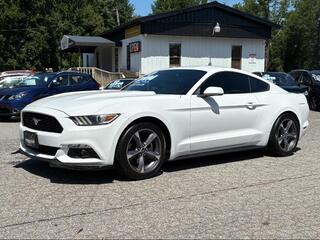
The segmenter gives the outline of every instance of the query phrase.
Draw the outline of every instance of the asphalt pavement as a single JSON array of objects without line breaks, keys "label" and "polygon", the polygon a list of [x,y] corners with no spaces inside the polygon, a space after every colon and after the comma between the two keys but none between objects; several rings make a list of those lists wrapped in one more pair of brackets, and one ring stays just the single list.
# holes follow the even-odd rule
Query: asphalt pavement
[{"label": "asphalt pavement", "polygon": [[215,238],[320,238],[320,113],[312,112],[310,117],[311,125],[307,135],[300,142],[296,153],[292,156],[284,158],[267,157],[262,150],[177,161],[165,164],[163,174],[154,178],[137,182],[124,180],[113,169],[95,172],[85,171],[74,171],[51,168],[45,163],[28,159],[17,152],[19,145],[18,128],[19,122],[13,121],[0,123],[0,238],[30,238],[34,239],[53,238],[131,238],[145,238],[149,239],[180,238],[186,239],[203,238],[210,239]]}]

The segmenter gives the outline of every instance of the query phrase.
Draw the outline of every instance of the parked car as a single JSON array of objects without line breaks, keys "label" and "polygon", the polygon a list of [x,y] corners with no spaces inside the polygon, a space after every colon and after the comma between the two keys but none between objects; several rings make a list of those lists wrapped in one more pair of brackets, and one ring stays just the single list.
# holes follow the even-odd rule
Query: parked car
[{"label": "parked car", "polygon": [[296,93],[302,93],[308,96],[308,92],[306,87],[299,86],[293,78],[292,76],[286,73],[282,72],[254,72],[254,74],[263,78],[266,80],[271,82],[275,84],[289,92]]},{"label": "parked car", "polygon": [[4,78],[11,77],[26,77],[34,74],[34,72],[30,70],[14,70],[12,71],[1,72],[0,75],[0,80],[1,82]]},{"label": "parked car", "polygon": [[289,73],[293,78],[294,78],[298,85],[302,87],[307,89],[308,93],[308,102],[311,110],[319,110],[320,104],[320,71],[314,70],[315,71],[301,70],[294,70]]},{"label": "parked car", "polygon": [[309,108],[305,96],[301,94],[294,95],[273,84],[254,75],[239,70],[208,67],[197,68],[174,68],[155,72],[137,80],[122,91],[65,94],[40,100],[27,106],[22,112],[22,122],[20,126],[21,152],[32,158],[47,161],[52,165],[69,168],[84,167],[93,167],[97,168],[115,166],[124,175],[133,179],[145,179],[156,175],[165,161],[186,158],[215,153],[267,147],[275,156],[287,156],[293,154],[299,140],[305,133],[308,127]]},{"label": "parked car", "polygon": [[120,90],[133,82],[136,79],[116,79],[118,80],[114,80],[103,89],[105,90]]},{"label": "parked car", "polygon": [[21,110],[27,105],[39,99],[49,96],[61,93],[79,91],[94,90],[98,90],[100,86],[91,76],[86,74],[75,72],[61,72],[59,73],[42,73],[32,76],[25,78],[17,84],[16,84],[14,88],[7,88],[0,90],[0,118],[10,118],[13,116],[19,116]]}]

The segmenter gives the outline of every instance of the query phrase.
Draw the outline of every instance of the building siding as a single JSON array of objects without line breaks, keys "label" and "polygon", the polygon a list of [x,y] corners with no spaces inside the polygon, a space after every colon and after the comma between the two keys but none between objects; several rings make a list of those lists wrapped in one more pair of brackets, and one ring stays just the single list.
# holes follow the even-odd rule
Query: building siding
[{"label": "building siding", "polygon": [[[142,48],[140,72],[146,74],[161,68],[169,68],[169,43],[181,43],[181,66],[205,66],[209,65],[210,61],[213,66],[231,68],[231,49],[233,45],[242,46],[242,59],[241,64],[243,70],[251,72],[258,71],[264,71],[265,65],[265,40],[257,39],[241,39],[198,37],[168,36],[148,35],[146,36],[141,34]],[[251,54],[255,55],[256,59],[254,63],[249,63],[249,55]]]}]

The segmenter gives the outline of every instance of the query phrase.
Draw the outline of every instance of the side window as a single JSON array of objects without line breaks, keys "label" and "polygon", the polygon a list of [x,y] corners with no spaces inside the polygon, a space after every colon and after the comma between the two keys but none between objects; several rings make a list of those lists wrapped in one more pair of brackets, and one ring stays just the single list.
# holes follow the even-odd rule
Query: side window
[{"label": "side window", "polygon": [[61,74],[63,75],[59,75],[57,78],[57,82],[59,82],[59,86],[61,87],[63,86],[67,86],[69,85],[69,81],[68,76],[67,74]]},{"label": "side window", "polygon": [[304,72],[302,75],[303,77],[302,84],[309,85],[313,84],[312,83],[312,80],[308,73]]},{"label": "side window", "polygon": [[251,92],[263,92],[268,91],[270,90],[270,86],[269,84],[264,82],[260,80],[249,76],[250,84],[251,88]]},{"label": "side window", "polygon": [[86,82],[87,81],[87,77],[83,75],[71,74],[70,77],[70,85],[78,85]]},{"label": "side window", "polygon": [[201,85],[200,90],[201,95],[207,88],[212,86],[215,87],[221,87],[224,91],[225,94],[233,94],[250,93],[250,86],[248,76],[247,76],[243,74],[231,72],[221,72],[215,74],[208,78],[206,82]]}]

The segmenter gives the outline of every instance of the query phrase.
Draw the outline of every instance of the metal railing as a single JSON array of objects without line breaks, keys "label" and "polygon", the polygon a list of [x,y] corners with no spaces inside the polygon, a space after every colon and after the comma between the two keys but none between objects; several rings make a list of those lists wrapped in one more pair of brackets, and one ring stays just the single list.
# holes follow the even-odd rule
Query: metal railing
[{"label": "metal railing", "polygon": [[110,72],[94,67],[72,67],[74,68],[70,68],[69,71],[77,71],[82,73],[86,73],[92,76],[101,86],[105,86],[111,82],[112,80],[124,78],[126,76],[120,72]]}]

